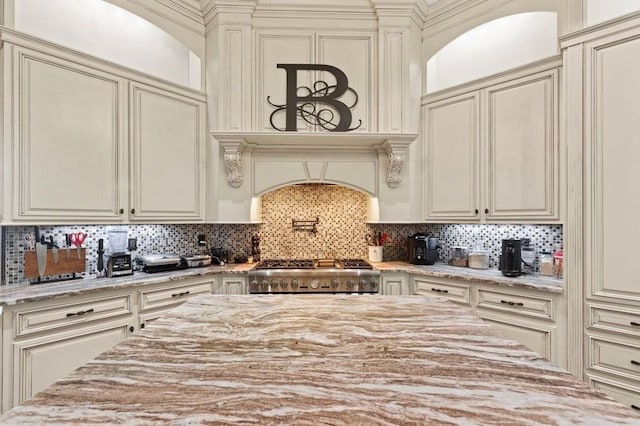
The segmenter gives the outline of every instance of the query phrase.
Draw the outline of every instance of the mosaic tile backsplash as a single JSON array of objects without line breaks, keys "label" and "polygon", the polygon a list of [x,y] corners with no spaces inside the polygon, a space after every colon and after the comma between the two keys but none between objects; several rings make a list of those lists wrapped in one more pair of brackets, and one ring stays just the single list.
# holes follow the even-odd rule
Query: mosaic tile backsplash
[{"label": "mosaic tile backsplash", "polygon": [[[261,258],[367,258],[365,235],[386,232],[389,236],[383,248],[383,260],[403,260],[407,258],[406,241],[408,236],[418,232],[424,232],[440,238],[439,262],[448,263],[453,246],[473,246],[478,244],[490,250],[490,267],[496,268],[501,249],[501,240],[505,238],[530,238],[538,254],[542,251],[552,251],[555,246],[563,243],[562,225],[482,225],[460,224],[366,224],[368,197],[360,192],[336,185],[307,184],[285,187],[264,195],[262,201],[262,224],[127,225],[128,238],[137,238],[137,254],[168,253],[186,254],[199,253],[204,249],[197,246],[197,236],[204,233],[211,247],[220,247],[229,250],[230,259],[251,254],[251,239],[255,234],[260,237]],[[34,227],[6,226],[2,228],[2,245],[4,265],[3,284],[28,283],[24,276],[24,256],[26,244],[23,239],[24,233],[33,232]],[[87,251],[86,272],[80,276],[94,275],[96,268],[98,239],[103,238],[108,248],[108,232],[113,227],[105,225],[81,225],[75,226],[40,226],[40,234],[47,238],[51,235],[59,246],[64,246],[64,234],[81,231],[89,234],[85,244]],[[292,229],[292,220],[315,220],[317,216],[316,232]],[[69,278],[63,276],[50,279]]]}]

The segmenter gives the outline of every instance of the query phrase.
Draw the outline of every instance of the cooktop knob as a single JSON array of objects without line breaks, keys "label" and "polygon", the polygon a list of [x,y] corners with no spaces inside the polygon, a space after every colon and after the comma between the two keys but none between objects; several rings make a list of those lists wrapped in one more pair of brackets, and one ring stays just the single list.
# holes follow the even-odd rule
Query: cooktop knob
[{"label": "cooktop knob", "polygon": [[271,283],[267,280],[263,280],[261,283],[263,290],[267,290],[270,284]]},{"label": "cooktop knob", "polygon": [[336,288],[339,286],[340,282],[338,279],[332,279],[331,282],[331,288],[335,289]]},{"label": "cooktop knob", "polygon": [[299,287],[299,283],[297,279],[293,279],[291,282],[291,288],[293,289],[297,289]]},{"label": "cooktop knob", "polygon": [[360,278],[359,285],[361,288],[362,289],[366,288],[367,284],[368,284],[366,279],[364,278],[362,278],[361,280]]},{"label": "cooktop knob", "polygon": [[373,278],[370,282],[370,286],[372,289],[376,289],[378,284],[378,282],[374,279]]},{"label": "cooktop knob", "polygon": [[347,287],[349,288],[353,288],[355,285],[355,281],[352,279],[348,279],[346,283]]},{"label": "cooktop knob", "polygon": [[282,280],[280,282],[280,287],[284,289],[288,287],[289,284],[288,281]]},{"label": "cooktop knob", "polygon": [[318,289],[320,286],[320,281],[317,279],[312,279],[309,283],[309,287],[313,289]]}]

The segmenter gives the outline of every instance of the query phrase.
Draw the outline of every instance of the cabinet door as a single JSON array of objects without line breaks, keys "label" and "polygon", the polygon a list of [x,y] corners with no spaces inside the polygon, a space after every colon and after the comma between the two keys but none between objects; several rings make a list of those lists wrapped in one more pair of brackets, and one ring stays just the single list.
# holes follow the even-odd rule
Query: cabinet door
[{"label": "cabinet door", "polygon": [[241,294],[239,295],[247,294],[247,278],[244,276],[224,276],[217,279],[214,285],[214,293],[217,294]]},{"label": "cabinet door", "polygon": [[549,360],[556,362],[555,355],[555,349],[553,346],[555,326],[543,326],[533,322],[529,323],[519,322],[516,318],[488,315],[482,312],[478,312],[479,317],[498,328],[506,335],[516,340],[525,346]]},{"label": "cabinet door", "polygon": [[478,169],[479,131],[479,95],[475,92],[424,105],[426,178],[426,218],[438,220],[478,220],[480,178]]},{"label": "cabinet door", "polygon": [[382,295],[407,295],[411,294],[409,286],[410,284],[407,275],[401,274],[382,274]]},{"label": "cabinet door", "polygon": [[130,207],[129,216],[130,220],[165,220],[198,221],[203,219],[204,191],[204,165],[205,106],[201,100],[175,94],[134,83],[131,87],[130,99],[131,143],[131,158]]},{"label": "cabinet door", "polygon": [[73,333],[62,333],[31,340],[14,342],[14,350],[13,405],[18,405],[29,399],[38,392],[67,375],[90,360],[124,340],[129,334],[129,325],[120,323],[111,323],[89,328],[78,330]]},{"label": "cabinet door", "polygon": [[557,91],[557,71],[553,70],[491,87],[487,91],[487,149],[486,174],[487,190],[483,209],[487,219],[552,219],[558,217],[558,165],[557,116],[558,112]]},{"label": "cabinet door", "polygon": [[111,75],[66,61],[62,62],[47,55],[12,47],[13,55],[12,85],[14,106],[13,175],[13,215],[15,220],[80,220],[111,221],[120,219],[119,211],[121,204],[120,184],[126,181],[123,164],[125,160],[125,96],[124,81]]},{"label": "cabinet door", "polygon": [[[285,105],[287,94],[287,75],[283,69],[276,68],[278,64],[307,64],[314,63],[315,57],[315,35],[309,32],[258,31],[256,47],[257,53],[256,63],[257,67],[256,96],[255,102],[257,122],[255,127],[257,131],[276,131],[272,124],[283,131],[286,127],[285,112],[269,104]],[[297,83],[300,95],[312,90],[314,72],[298,72]],[[302,118],[298,117],[297,122],[297,129],[307,131],[311,128]]]},{"label": "cabinet door", "polygon": [[[350,108],[352,119],[351,128],[357,128],[354,132],[371,132],[378,127],[373,120],[375,116],[374,111],[374,105],[377,105],[375,97],[376,90],[374,90],[375,78],[373,36],[364,34],[343,34],[337,35],[318,35],[318,63],[332,65],[344,72],[347,77],[350,87],[356,93],[348,92],[338,99]],[[335,77],[326,72],[320,72],[316,80],[326,82],[329,86],[336,85]],[[326,105],[320,105],[319,108],[327,108],[335,113],[334,109]],[[333,122],[337,124],[338,119],[335,115]]]},{"label": "cabinet door", "polygon": [[640,288],[638,284],[637,253],[637,243],[640,239],[640,228],[637,223],[640,206],[640,168],[638,162],[640,151],[638,140],[640,129],[640,41],[637,34],[628,34],[622,40],[618,34],[587,45],[585,56],[586,64],[585,137],[586,141],[585,152],[585,243],[584,263],[588,295],[610,297],[628,302],[640,300]]}]

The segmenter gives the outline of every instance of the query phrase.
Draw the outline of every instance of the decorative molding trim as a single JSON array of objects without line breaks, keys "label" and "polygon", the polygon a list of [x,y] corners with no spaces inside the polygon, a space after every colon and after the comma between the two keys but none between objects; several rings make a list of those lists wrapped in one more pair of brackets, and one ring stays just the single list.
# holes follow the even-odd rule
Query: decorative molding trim
[{"label": "decorative molding trim", "polygon": [[626,31],[630,29],[638,28],[640,25],[640,11],[630,13],[617,18],[594,25],[559,37],[560,45],[562,49],[602,37],[608,37],[614,34]]},{"label": "decorative molding trim", "polygon": [[406,159],[406,155],[405,151],[397,151],[389,150],[387,153],[387,175],[386,180],[388,187],[395,188],[399,186],[402,180],[401,179],[400,174],[403,168]]},{"label": "decorative molding trim", "polygon": [[137,8],[138,14],[143,10],[165,21],[183,28],[193,33],[200,35],[204,35],[204,22],[200,6],[197,0],[105,0],[113,4],[135,13]]},{"label": "decorative molding trim", "polygon": [[566,140],[567,150],[567,194],[566,223],[564,232],[565,238],[564,246],[572,248],[566,251],[565,268],[565,279],[567,303],[567,342],[568,370],[577,377],[582,379],[584,375],[585,362],[583,354],[584,344],[584,312],[585,284],[583,273],[584,252],[583,217],[584,213],[583,196],[583,123],[583,54],[581,46],[575,46],[563,51],[564,60],[562,84],[565,88],[562,105],[563,117],[561,129],[561,139]]},{"label": "decorative molding trim", "polygon": [[480,14],[473,14],[473,16],[460,16],[475,8],[488,3],[487,0],[467,0],[448,2],[441,0],[428,8],[428,14],[425,18],[424,26],[425,30],[431,31],[436,30],[438,25],[443,25],[443,29],[450,26],[453,19],[458,23],[464,22],[470,19],[474,19],[489,12],[494,10],[511,1],[512,0],[496,0],[491,2],[491,7],[485,11],[484,8]]}]

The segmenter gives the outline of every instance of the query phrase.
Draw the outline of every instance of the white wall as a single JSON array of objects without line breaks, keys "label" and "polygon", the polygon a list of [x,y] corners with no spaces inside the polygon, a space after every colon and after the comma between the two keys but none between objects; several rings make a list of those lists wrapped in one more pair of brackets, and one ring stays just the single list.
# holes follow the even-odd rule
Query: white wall
[{"label": "white wall", "polygon": [[585,0],[585,9],[584,13],[585,17],[585,25],[590,26],[628,13],[640,10],[640,0]]},{"label": "white wall", "polygon": [[15,29],[101,58],[179,84],[200,90],[200,59],[172,36],[149,22],[121,8],[101,0],[20,0],[15,2]]},{"label": "white wall", "polygon": [[500,72],[558,54],[559,50],[557,38],[557,14],[552,12],[533,12],[513,15],[491,21],[472,29],[458,37],[445,46],[427,61],[427,93],[430,93]]}]

